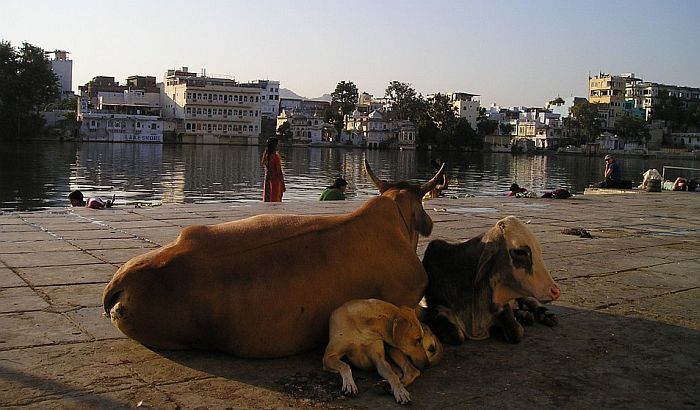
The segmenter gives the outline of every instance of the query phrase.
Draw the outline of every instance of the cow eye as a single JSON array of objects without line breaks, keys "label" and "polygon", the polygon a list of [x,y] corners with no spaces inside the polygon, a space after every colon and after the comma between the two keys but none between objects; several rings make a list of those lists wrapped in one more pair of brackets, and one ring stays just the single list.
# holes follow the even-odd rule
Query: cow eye
[{"label": "cow eye", "polygon": [[510,255],[513,262],[514,266],[529,269],[531,262],[531,249],[527,246],[510,250]]}]

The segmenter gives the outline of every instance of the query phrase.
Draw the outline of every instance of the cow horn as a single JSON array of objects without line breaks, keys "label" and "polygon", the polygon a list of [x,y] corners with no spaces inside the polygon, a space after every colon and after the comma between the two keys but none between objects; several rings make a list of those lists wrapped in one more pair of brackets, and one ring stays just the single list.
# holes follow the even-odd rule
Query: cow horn
[{"label": "cow horn", "polygon": [[383,183],[382,182],[374,173],[371,168],[367,159],[365,157],[364,163],[366,172],[375,185],[380,191],[381,193]]},{"label": "cow horn", "polygon": [[441,178],[445,171],[444,169],[445,167],[445,163],[443,163],[440,168],[437,172],[432,179],[421,185],[421,191],[422,195],[423,195],[435,188],[436,185],[440,182]]}]

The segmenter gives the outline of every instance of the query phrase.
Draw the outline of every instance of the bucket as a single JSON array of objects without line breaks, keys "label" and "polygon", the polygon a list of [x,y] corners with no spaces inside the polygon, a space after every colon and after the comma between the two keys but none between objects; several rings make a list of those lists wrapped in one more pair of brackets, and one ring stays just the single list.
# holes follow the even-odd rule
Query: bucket
[{"label": "bucket", "polygon": [[652,179],[647,181],[647,192],[661,192],[662,188],[662,181],[658,179]]}]

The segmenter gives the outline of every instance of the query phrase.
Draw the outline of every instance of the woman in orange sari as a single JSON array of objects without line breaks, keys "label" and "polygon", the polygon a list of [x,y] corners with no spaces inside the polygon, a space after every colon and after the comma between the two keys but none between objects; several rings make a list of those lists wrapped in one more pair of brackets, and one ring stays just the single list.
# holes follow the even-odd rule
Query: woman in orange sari
[{"label": "woman in orange sari", "polygon": [[263,193],[263,202],[281,202],[283,194],[286,189],[282,169],[280,156],[278,152],[278,139],[274,137],[270,137],[267,142],[267,146],[262,155],[261,160],[261,164],[265,170]]}]

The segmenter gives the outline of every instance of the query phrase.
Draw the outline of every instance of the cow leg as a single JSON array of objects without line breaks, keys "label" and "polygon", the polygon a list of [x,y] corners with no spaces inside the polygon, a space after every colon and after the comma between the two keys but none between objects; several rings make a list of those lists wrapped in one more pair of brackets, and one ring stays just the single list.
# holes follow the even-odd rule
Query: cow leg
[{"label": "cow leg", "polygon": [[343,354],[339,353],[330,353],[327,348],[323,358],[323,366],[326,371],[340,374],[342,379],[342,391],[345,395],[352,396],[356,396],[358,393],[357,385],[355,384],[350,366],[341,360]]},{"label": "cow leg", "polygon": [[504,338],[507,342],[515,344],[520,342],[524,334],[524,329],[516,319],[510,304],[506,304],[503,309],[498,315],[496,320]]},{"label": "cow leg", "polygon": [[400,380],[403,385],[406,386],[410,385],[421,373],[411,362],[404,353],[397,349],[390,346],[386,346],[387,352],[394,363],[398,366],[402,373],[402,376]]},{"label": "cow leg", "polygon": [[537,322],[545,324],[546,326],[553,327],[558,324],[558,319],[555,314],[551,312],[540,302],[536,299],[531,297],[525,297],[517,299],[519,310],[531,312]]}]

